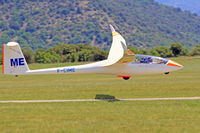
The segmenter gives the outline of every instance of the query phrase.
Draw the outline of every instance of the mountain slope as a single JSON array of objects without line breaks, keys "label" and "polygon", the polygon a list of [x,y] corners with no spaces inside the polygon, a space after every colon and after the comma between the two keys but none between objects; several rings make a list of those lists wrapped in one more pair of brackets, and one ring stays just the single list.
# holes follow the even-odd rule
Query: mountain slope
[{"label": "mountain slope", "polygon": [[181,9],[190,11],[194,13],[196,13],[200,15],[200,0],[155,0],[157,1],[163,4],[164,4],[176,7],[180,7]]},{"label": "mountain slope", "polygon": [[149,48],[161,45],[169,45],[174,42],[181,42],[186,46],[193,46],[200,43],[200,17],[194,15],[189,12],[184,12],[177,8],[160,5],[152,0],[111,0],[107,1],[103,0],[59,0],[55,1],[51,0],[25,0],[21,1],[13,0],[12,1],[2,0],[0,3],[0,44],[5,43],[11,40],[13,41],[17,41],[24,47],[31,47],[32,49],[43,48],[47,48],[60,43],[69,43],[73,44],[80,43],[86,43],[104,48],[110,47],[111,39],[111,33],[108,24],[113,24],[116,29],[124,36],[129,45],[133,45],[139,47],[145,47]]}]

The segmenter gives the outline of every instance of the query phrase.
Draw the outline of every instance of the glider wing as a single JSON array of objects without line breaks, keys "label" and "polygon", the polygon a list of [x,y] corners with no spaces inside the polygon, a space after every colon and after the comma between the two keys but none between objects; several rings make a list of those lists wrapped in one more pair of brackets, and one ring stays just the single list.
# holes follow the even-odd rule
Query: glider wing
[{"label": "glider wing", "polygon": [[113,40],[110,50],[107,61],[108,63],[105,64],[105,66],[108,66],[120,63],[127,63],[134,62],[134,61],[136,57],[134,53],[130,50],[127,47],[125,39],[117,32],[115,30],[111,24],[110,26],[112,33]]}]

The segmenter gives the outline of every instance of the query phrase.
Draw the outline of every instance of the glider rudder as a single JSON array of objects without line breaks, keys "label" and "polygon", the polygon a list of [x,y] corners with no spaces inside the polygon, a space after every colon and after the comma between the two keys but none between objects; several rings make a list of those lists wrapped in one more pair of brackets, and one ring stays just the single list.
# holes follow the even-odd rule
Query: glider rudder
[{"label": "glider rudder", "polygon": [[8,43],[3,45],[3,72],[4,74],[13,75],[20,75],[25,74],[28,70],[29,72],[29,69],[26,61],[20,47],[18,43],[14,42],[10,42]]}]

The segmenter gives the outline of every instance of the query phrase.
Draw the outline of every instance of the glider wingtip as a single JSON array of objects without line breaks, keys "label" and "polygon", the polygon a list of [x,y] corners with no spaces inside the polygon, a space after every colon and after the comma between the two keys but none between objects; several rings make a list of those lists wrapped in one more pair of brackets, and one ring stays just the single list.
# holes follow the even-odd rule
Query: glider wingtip
[{"label": "glider wingtip", "polygon": [[112,32],[116,32],[115,31],[114,27],[110,24],[110,28]]}]

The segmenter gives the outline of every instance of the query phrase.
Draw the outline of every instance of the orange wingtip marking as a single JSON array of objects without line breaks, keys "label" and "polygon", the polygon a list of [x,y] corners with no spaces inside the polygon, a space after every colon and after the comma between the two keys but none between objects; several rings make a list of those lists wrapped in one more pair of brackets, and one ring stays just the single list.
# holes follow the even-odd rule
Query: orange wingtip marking
[{"label": "orange wingtip marking", "polygon": [[125,62],[121,62],[124,63],[130,63],[127,61],[123,61]]},{"label": "orange wingtip marking", "polygon": [[2,74],[4,74],[4,45],[3,43],[2,52]]},{"label": "orange wingtip marking", "polygon": [[123,77],[130,78],[131,76],[119,75],[117,76],[119,77]]},{"label": "orange wingtip marking", "polygon": [[183,66],[178,64],[172,63],[168,63],[167,66],[172,66],[181,67]]},{"label": "orange wingtip marking", "polygon": [[130,50],[128,50],[129,55],[130,54],[135,54]]}]

